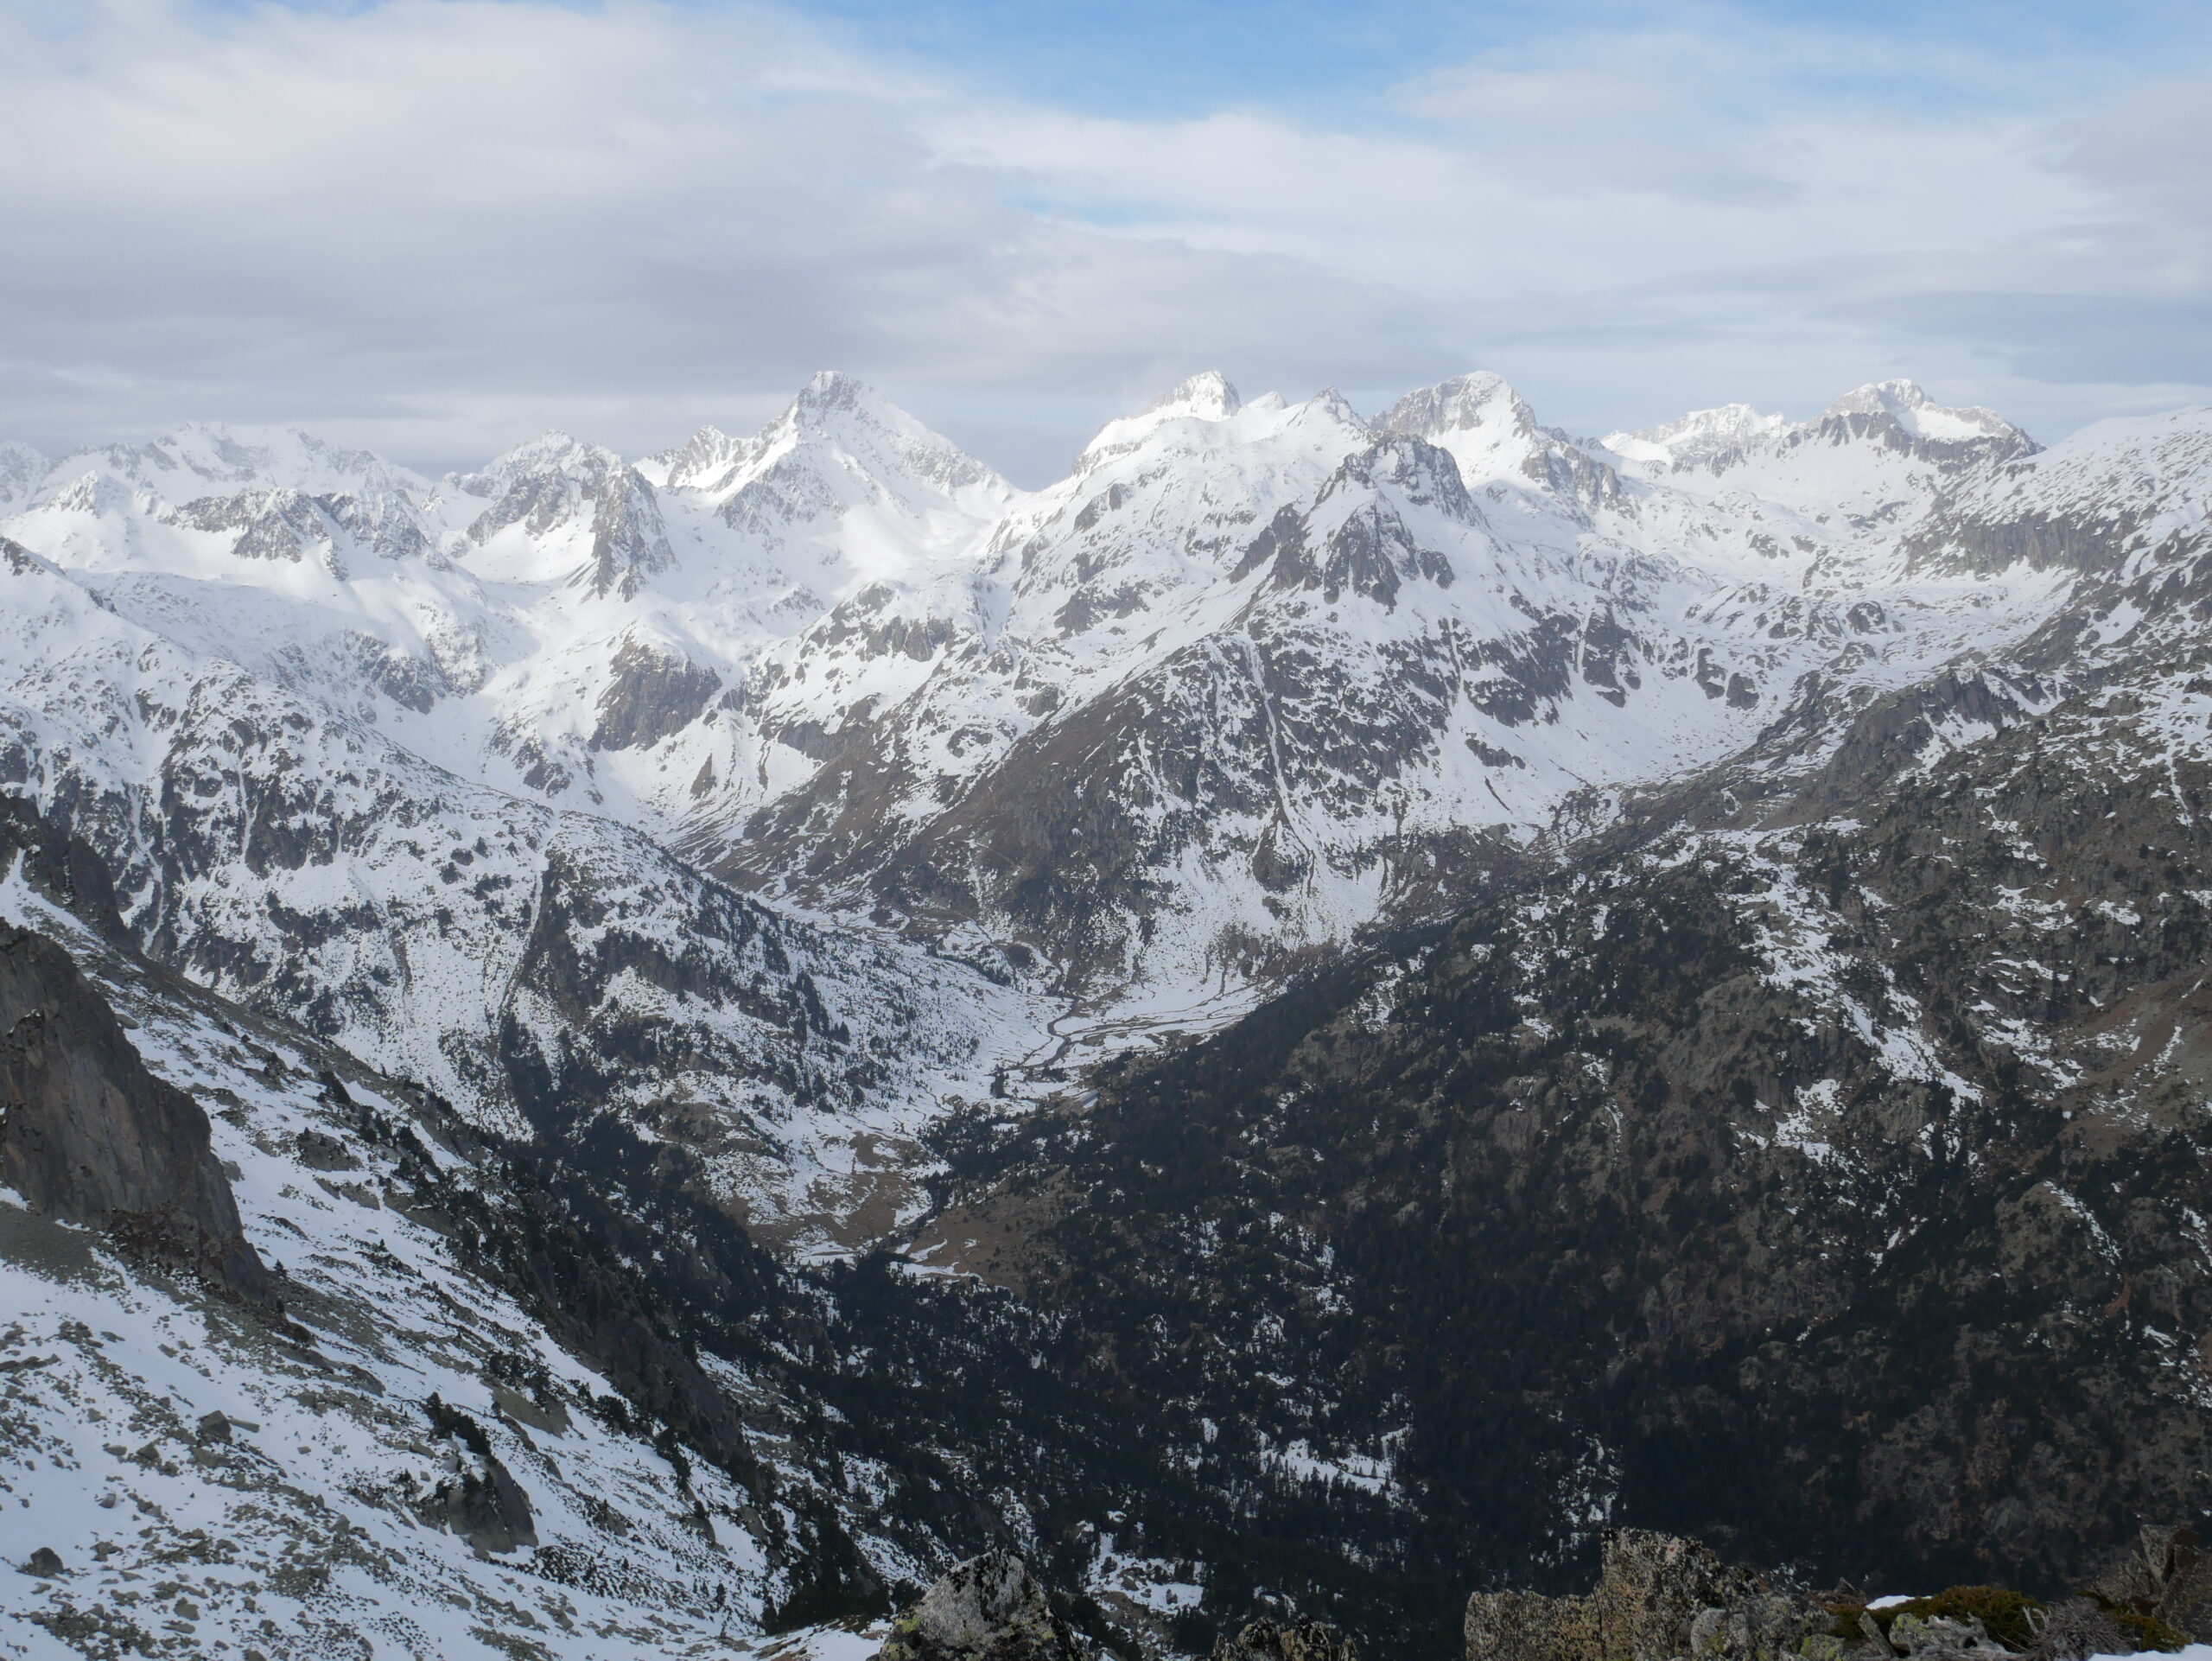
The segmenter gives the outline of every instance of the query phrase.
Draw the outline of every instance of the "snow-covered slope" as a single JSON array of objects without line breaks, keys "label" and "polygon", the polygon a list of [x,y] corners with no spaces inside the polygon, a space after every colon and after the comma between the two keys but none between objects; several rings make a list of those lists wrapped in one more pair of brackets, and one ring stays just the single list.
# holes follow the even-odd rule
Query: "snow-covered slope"
[{"label": "snow-covered slope", "polygon": [[71,949],[155,1074],[204,1104],[249,1238],[276,1272],[284,1314],[257,1308],[0,1191],[0,1487],[11,1499],[0,1511],[0,1654],[348,1652],[349,1633],[372,1634],[377,1653],[431,1658],[533,1654],[598,1658],[685,1652],[734,1621],[753,1626],[776,1587],[768,1543],[747,1531],[751,1498],[727,1470],[672,1460],[626,1418],[615,1384],[579,1359],[508,1292],[456,1262],[447,1188],[476,1180],[483,1155],[453,1142],[455,1124],[297,1034],[147,972],[30,881],[14,847],[0,884],[0,913]]},{"label": "snow-covered slope", "polygon": [[[430,1189],[498,1137],[598,1196],[642,1168],[694,1212],[569,1255],[665,1287],[732,1216],[784,1244],[843,1248],[896,1236],[923,1206],[920,1169],[1067,1053],[1070,994],[1102,1041],[1121,1023],[1212,1021],[1376,924],[1438,911],[1624,821],[1737,846],[1895,818],[1883,883],[1945,868],[1986,789],[2033,808],[2042,731],[2065,748],[2083,813],[2107,775],[2192,825],[2212,666],[2212,410],[2102,424],[2044,451],[1988,411],[1942,410],[1906,382],[1862,388],[1801,424],[1732,407],[1597,442],[1554,430],[1497,376],[1457,377],[1367,421],[1335,395],[1247,400],[1211,374],[1106,427],[1059,484],[1025,495],[849,379],[822,377],[753,439],[713,431],[641,464],[558,434],[435,483],[300,435],[200,429],[64,459],[0,454],[0,794],[114,905],[115,937],[70,937],[135,1028],[147,1064],[213,1109],[248,1234],[290,1276],[304,1346],[17,1207],[0,1206],[7,1480],[38,1495],[38,1539],[67,1570],[11,1588],[92,1642],[131,1629],[253,1644],[260,1623],[349,1622],[424,1652],[679,1653],[784,1594],[793,1519],[729,1475],[769,1386],[734,1362],[657,1384],[669,1435],[730,1458],[691,1477],[608,1409],[584,1336],[547,1324],[593,1298],[528,1296],[540,1259],[454,1257],[489,1249]],[[933,1506],[977,1447],[1048,1469],[994,1422],[896,1474],[861,1442],[776,1479],[849,1511]],[[496,1461],[529,1491],[544,1562],[525,1576],[470,1552],[440,1491],[481,1493]],[[1059,1406],[1038,1332],[990,1311],[973,1355]],[[1852,966],[1809,909],[1801,946],[1847,1015]],[[1954,934],[2041,926],[2009,879]],[[2057,1079],[2024,981],[2012,1053]],[[59,935],[76,926],[16,882],[6,914]],[[1919,833],[1915,794],[1942,775],[1958,819]],[[885,1574],[915,1538],[886,1524],[862,1543]],[[760,1313],[714,1278],[685,1307]],[[1077,1379],[1096,1334],[1066,1329]]]},{"label": "snow-covered slope", "polygon": [[[861,1661],[856,1614],[976,1548],[973,1504],[950,1516],[927,1498],[956,1464],[1012,1519],[1050,1508],[1033,1422],[1013,1426],[999,1387],[1039,1340],[984,1295],[908,1282],[849,1313],[828,1281],[781,1266],[651,1168],[620,1161],[620,1136],[551,1153],[475,1132],[429,1094],[372,1072],[283,1020],[266,1020],[149,964],[123,941],[96,883],[57,838],[0,821],[0,921],[62,946],[86,977],[73,990],[163,1084],[189,1097],[280,1305],[238,1296],[147,1247],[130,1229],[60,1219],[0,1185],[0,1656],[48,1658],[147,1654],[617,1659],[772,1651],[793,1661]],[[934,1385],[972,1391],[980,1426],[876,1407],[884,1356],[919,1343]],[[88,1155],[128,1166],[145,1151],[110,1133]],[[842,1629],[789,1629],[836,1616]]]},{"label": "snow-covered slope", "polygon": [[[1862,387],[1797,425],[1732,405],[1599,443],[1548,429],[1501,379],[1476,373],[1411,394],[1370,423],[1335,395],[1245,401],[1218,375],[1198,376],[1103,430],[1061,483],[1027,496],[849,377],[822,375],[756,436],[714,430],[637,465],[559,434],[436,484],[302,436],[200,430],[56,462],[5,505],[29,618],[8,648],[28,792],[147,871],[204,824],[197,865],[126,882],[146,937],[231,987],[274,938],[226,871],[265,881],[256,789],[299,816],[357,826],[283,879],[285,915],[315,918],[296,983],[268,991],[357,1036],[366,1055],[471,1100],[512,1096],[497,1032],[554,1031],[525,993],[532,917],[568,915],[563,873],[652,868],[660,845],[767,897],[919,940],[1115,1019],[1233,1002],[1376,922],[1431,910],[1649,792],[1779,741],[1808,765],[1807,735],[1961,662],[1999,657],[2070,614],[2086,576],[2016,527],[2114,489],[1984,410],[1943,410],[1908,381]],[[1023,1047],[1004,1034],[1039,1014],[940,965],[905,1007],[956,1038],[892,1047],[987,1077]],[[611,885],[639,936],[706,903],[673,875]],[[379,871],[369,896],[308,888],[365,856]],[[887,1089],[840,1063],[852,1100]],[[442,830],[426,838],[409,817],[435,798]]]},{"label": "snow-covered slope", "polygon": [[[2,544],[0,763],[18,801],[102,861],[134,935],[157,958],[228,996],[302,1023],[365,1061],[436,1089],[485,1125],[556,1133],[606,1110],[702,1153],[718,1199],[784,1232],[873,1208],[886,1219],[906,1202],[899,1179],[874,1174],[947,1099],[981,1094],[1034,1024],[1023,1001],[971,973],[892,943],[857,939],[777,914],[702,877],[638,830],[454,777],[342,706],[382,700],[372,677],[349,686],[319,665],[329,697],[315,701],[283,682],[281,662],[257,677],[233,659],[155,633],[96,586],[12,544]],[[327,571],[308,576],[314,592],[342,593]],[[159,615],[142,588],[130,611]]]}]

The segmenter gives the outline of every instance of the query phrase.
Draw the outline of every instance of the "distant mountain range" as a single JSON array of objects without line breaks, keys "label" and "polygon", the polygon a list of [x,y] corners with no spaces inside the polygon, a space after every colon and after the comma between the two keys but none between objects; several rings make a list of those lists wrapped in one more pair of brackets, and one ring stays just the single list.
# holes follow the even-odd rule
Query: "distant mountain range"
[{"label": "distant mountain range", "polygon": [[[61,458],[0,447],[0,773],[15,849],[5,920],[66,946],[162,1076],[207,1107],[249,1240],[318,1309],[440,1276],[545,1367],[596,1370],[617,1465],[689,1447],[736,1486],[675,1486],[756,1555],[686,1621],[866,1595],[1006,1526],[1075,1563],[1145,1642],[1164,1641],[1166,1586],[1327,1593],[1375,1632],[1424,1551],[1455,1588],[1571,1562],[1600,1514],[1741,1537],[1765,1558],[1948,1566],[2061,1575],[2132,1505],[2199,1506],[2212,1315],[2200,985],[2212,902],[2202,820],[2212,750],[2212,410],[2103,423],[2047,449],[1988,410],[1943,408],[1904,380],[1859,387],[1802,423],[1738,404],[1597,439],[1550,429],[1497,376],[1459,376],[1367,419],[1331,391],[1294,404],[1200,374],[1100,431],[1057,485],[1024,493],[850,377],[820,374],[759,435],[698,434],[639,461],[557,433],[437,481],[300,432],[200,426]],[[890,1274],[881,1315],[919,1346],[1036,1347],[991,1426],[944,1419],[939,1477],[825,1425],[868,1344],[839,1266]],[[1955,1339],[2105,1382],[2062,1402],[2008,1364],[1868,1358],[1909,1306]],[[564,1321],[584,1263],[647,1299],[652,1369],[624,1375],[631,1315]],[[1114,1485],[1201,1520],[1143,1547],[1068,1509]],[[943,1515],[927,1485],[993,1461],[1060,1486]],[[1257,1544],[1325,1490],[1357,1517],[1302,1568]],[[1775,1425],[1755,1498],[1687,1471],[1751,1422]],[[391,1305],[344,1352],[381,1378],[431,1317]],[[1940,1521],[1884,1460],[1949,1471]],[[418,1515],[417,1503],[308,1486],[319,1505]],[[769,1350],[728,1355],[738,1280]],[[1427,1333],[1459,1358],[1444,1380],[1404,1359]],[[1853,1383],[1888,1395],[1880,1423],[1849,1430]],[[782,1459],[806,1505],[777,1513],[765,1471]],[[442,1429],[483,1493],[494,1456]],[[2058,1440],[1989,1428],[2000,1398]],[[2132,1434],[2155,1455],[2080,1454]],[[482,1356],[438,1374],[454,1402]],[[1052,1446],[1055,1399],[1084,1445]]]}]

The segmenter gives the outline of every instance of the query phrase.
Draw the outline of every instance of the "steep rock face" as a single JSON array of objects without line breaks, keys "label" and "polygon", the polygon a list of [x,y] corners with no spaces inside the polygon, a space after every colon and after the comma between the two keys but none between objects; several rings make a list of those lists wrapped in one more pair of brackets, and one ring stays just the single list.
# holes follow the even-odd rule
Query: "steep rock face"
[{"label": "steep rock face", "polygon": [[899,1273],[887,1260],[798,1264],[764,1251],[688,1181],[681,1148],[635,1136],[608,1116],[562,1146],[482,1133],[426,1091],[372,1072],[283,1020],[263,1017],[147,965],[51,837],[0,886],[0,913],[66,940],[156,1076],[210,1103],[213,1152],[229,1165],[246,1238],[283,1266],[289,1322],[276,1330],[192,1278],[161,1274],[0,1192],[0,1476],[41,1544],[8,1549],[39,1572],[0,1581],[3,1641],[131,1652],[175,1618],[194,1621],[200,1645],[273,1650],[264,1622],[292,1645],[342,1653],[367,1628],[382,1651],[426,1661],[540,1653],[566,1661],[629,1661],[881,1610],[889,1584],[928,1578],[1019,1533],[1077,1586],[1092,1569],[1101,1508],[1227,1524],[1229,1504],[1152,1451],[1141,1424],[1101,1411],[1079,1346],[999,1292]]},{"label": "steep rock face", "polygon": [[207,1116],[188,1095],[149,1073],[111,1011],[61,948],[29,931],[0,924],[0,1179],[43,1213],[130,1234],[171,1254],[254,1301],[270,1298],[267,1271],[245,1237],[230,1187],[212,1149]]},{"label": "steep rock face", "polygon": [[473,1547],[486,1553],[510,1552],[538,1544],[532,1509],[525,1491],[493,1449],[487,1435],[474,1417],[433,1396],[425,1409],[435,1428],[447,1441],[448,1473],[423,1499],[421,1508],[426,1518],[449,1529]]},{"label": "steep rock face", "polygon": [[196,499],[175,508],[171,522],[194,530],[237,533],[230,550],[237,558],[295,562],[310,558],[342,580],[351,572],[348,552],[359,551],[380,559],[423,558],[433,551],[422,523],[404,496],[311,495],[290,487]]},{"label": "steep rock face", "polygon": [[612,663],[613,678],[598,700],[599,719],[590,740],[592,748],[613,750],[650,747],[678,732],[699,716],[721,684],[719,675],[680,656],[658,652],[634,640],[618,648]]}]

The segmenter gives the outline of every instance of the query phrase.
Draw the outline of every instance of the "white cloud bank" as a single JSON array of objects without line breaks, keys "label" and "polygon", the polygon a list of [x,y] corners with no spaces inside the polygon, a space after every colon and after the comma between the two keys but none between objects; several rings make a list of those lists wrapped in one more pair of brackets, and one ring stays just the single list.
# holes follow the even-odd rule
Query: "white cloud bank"
[{"label": "white cloud bank", "polygon": [[1086,117],[881,60],[782,10],[390,0],[342,13],[199,13],[179,0],[100,0],[66,13],[0,0],[0,432],[48,446],[190,417],[299,421],[423,463],[474,457],[553,423],[639,451],[706,420],[756,420],[817,366],[863,372],[1020,475],[1047,474],[1098,416],[1199,365],[1298,394],[1328,381],[1370,396],[1481,363],[1521,380],[1548,418],[1597,427],[1741,396],[1801,412],[1850,383],[1903,372],[2056,431],[2109,410],[2200,398],[2212,380],[2212,95],[2200,84],[2133,84],[2114,67],[1936,55],[1840,33],[1773,28],[1713,9],[1657,12],[1635,31],[1564,32],[1492,60],[1435,67],[1354,130],[1260,109],[1152,122]]}]

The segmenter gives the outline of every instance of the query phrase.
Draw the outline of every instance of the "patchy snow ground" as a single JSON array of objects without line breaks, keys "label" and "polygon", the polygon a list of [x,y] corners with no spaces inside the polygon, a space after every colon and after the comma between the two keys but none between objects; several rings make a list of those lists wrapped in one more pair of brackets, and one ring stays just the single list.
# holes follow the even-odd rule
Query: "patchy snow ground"
[{"label": "patchy snow ground", "polygon": [[[94,1232],[35,1216],[0,1192],[0,1655],[135,1653],[419,1658],[419,1661],[725,1654],[724,1633],[758,1633],[766,1564],[743,1518],[747,1496],[703,1464],[685,1473],[594,1410],[612,1392],[503,1295],[461,1271],[378,1153],[321,1094],[319,1055],[113,977],[105,988],[149,1066],[211,1108],[216,1151],[230,1169],[249,1238],[283,1279],[289,1328],[114,1255]],[[530,1499],[538,1545],[491,1556],[435,1522],[426,1503],[439,1483],[481,1463],[461,1441],[439,1434],[424,1409],[433,1397],[469,1416]],[[10,895],[16,914],[92,953],[79,930],[16,885]],[[494,1363],[542,1370],[549,1385],[532,1400],[491,1378]],[[409,1110],[355,1080],[358,1100],[404,1120]],[[15,1572],[42,1548],[61,1560],[53,1576]]]}]

